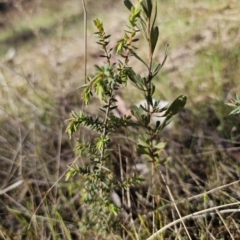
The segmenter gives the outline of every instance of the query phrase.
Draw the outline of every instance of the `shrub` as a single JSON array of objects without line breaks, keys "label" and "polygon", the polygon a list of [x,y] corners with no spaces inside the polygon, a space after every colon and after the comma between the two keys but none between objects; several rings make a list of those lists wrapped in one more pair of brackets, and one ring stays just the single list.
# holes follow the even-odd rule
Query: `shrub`
[{"label": "shrub", "polygon": [[[67,181],[77,175],[81,182],[81,202],[84,207],[83,219],[81,226],[85,229],[89,229],[104,232],[113,231],[116,226],[114,221],[119,214],[119,208],[112,203],[110,196],[114,189],[127,189],[145,180],[135,174],[128,176],[124,179],[117,179],[111,167],[112,163],[111,154],[112,150],[111,145],[112,138],[116,132],[124,133],[123,129],[127,129],[129,133],[133,129],[141,129],[140,133],[137,137],[137,143],[136,150],[139,155],[143,155],[147,161],[151,162],[151,176],[154,176],[154,170],[156,165],[163,164],[167,158],[162,156],[162,152],[165,146],[165,142],[159,142],[157,137],[161,132],[169,123],[173,115],[177,114],[184,106],[187,99],[183,94],[178,97],[170,104],[162,108],[159,107],[160,100],[154,100],[153,97],[155,91],[154,78],[159,72],[167,58],[167,51],[162,62],[160,63],[154,61],[154,53],[159,37],[159,28],[155,25],[157,14],[157,6],[155,1],[149,0],[139,1],[135,6],[128,0],[123,2],[130,12],[126,29],[123,34],[123,38],[118,41],[114,49],[109,47],[111,36],[105,32],[103,23],[98,19],[94,20],[94,24],[97,29],[96,34],[98,38],[97,43],[103,52],[100,56],[102,59],[102,65],[96,66],[96,71],[91,76],[87,78],[87,83],[82,86],[83,91],[82,96],[86,105],[90,102],[94,94],[98,96],[103,106],[98,110],[105,116],[101,116],[94,117],[81,111],[80,113],[72,112],[72,116],[68,125],[67,130],[70,137],[81,127],[86,127],[95,132],[97,136],[93,141],[89,142],[83,139],[77,139],[77,144],[76,149],[79,155],[85,157],[85,165],[81,166],[75,165],[70,167],[66,177]],[[133,84],[136,88],[144,97],[147,104],[133,107],[130,115],[118,117],[114,115],[114,111],[117,107],[117,101],[114,96],[119,89],[123,90],[127,87],[129,83]],[[143,36],[146,42],[147,48],[146,59],[139,56],[136,44],[139,40],[139,35]],[[136,58],[143,66],[147,70],[144,75],[139,75],[130,63],[130,58]],[[163,121],[151,122],[151,116],[156,114],[160,117],[165,117]],[[117,55],[117,61],[113,59],[112,55]],[[154,214],[153,216],[153,227],[154,225]],[[154,200],[152,203],[154,208]]]}]

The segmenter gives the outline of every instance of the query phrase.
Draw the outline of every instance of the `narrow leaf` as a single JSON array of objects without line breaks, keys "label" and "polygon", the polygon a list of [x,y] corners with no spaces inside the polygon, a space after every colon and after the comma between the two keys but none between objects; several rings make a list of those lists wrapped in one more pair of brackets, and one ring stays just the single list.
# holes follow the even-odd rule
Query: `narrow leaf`
[{"label": "narrow leaf", "polygon": [[128,0],[124,0],[124,2],[123,0],[124,4],[127,8],[127,9],[131,11],[131,10],[133,6],[133,4]]},{"label": "narrow leaf", "polygon": [[139,30],[140,30],[145,39],[148,40],[147,33],[146,28],[147,30],[147,28],[146,24],[142,18],[139,18],[139,21],[137,22],[137,26]]},{"label": "narrow leaf", "polygon": [[161,67],[164,65],[167,58],[168,48],[169,45],[167,45],[165,52],[165,56],[163,61],[161,65]]},{"label": "narrow leaf", "polygon": [[153,63],[152,66],[151,73],[152,71],[152,76],[155,77],[158,73],[160,70],[162,66],[161,64],[157,63],[158,64]]},{"label": "narrow leaf", "polygon": [[176,98],[167,110],[162,117],[165,116],[172,116],[176,114],[180,111],[182,110],[185,105],[187,101],[187,97],[183,95],[180,95],[180,96]]},{"label": "narrow leaf", "polygon": [[143,0],[141,4],[143,8],[144,12],[148,18],[149,19],[151,18],[152,8],[152,0]]},{"label": "narrow leaf", "polygon": [[229,115],[238,114],[240,113],[240,107],[237,107],[237,108],[232,111],[231,111]]},{"label": "narrow leaf", "polygon": [[231,107],[236,107],[236,104],[230,103],[224,103],[227,105]]},{"label": "narrow leaf", "polygon": [[155,2],[154,17],[153,15],[152,25],[152,29],[154,27],[156,19],[157,13],[157,2]]},{"label": "narrow leaf", "polygon": [[151,50],[153,54],[159,37],[159,30],[157,26],[153,28],[151,32]]},{"label": "narrow leaf", "polygon": [[131,55],[138,59],[140,61],[148,68],[148,67],[147,63],[143,62],[145,61],[139,57],[135,52],[131,50]]}]

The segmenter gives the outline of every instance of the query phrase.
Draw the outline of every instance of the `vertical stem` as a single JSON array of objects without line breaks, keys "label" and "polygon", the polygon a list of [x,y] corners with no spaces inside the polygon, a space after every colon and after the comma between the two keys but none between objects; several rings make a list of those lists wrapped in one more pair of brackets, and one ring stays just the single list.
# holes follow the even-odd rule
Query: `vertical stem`
[{"label": "vertical stem", "polygon": [[[152,71],[151,73],[152,65],[152,57],[153,57],[151,45],[151,19],[147,19],[147,25],[148,43],[149,61],[148,72],[149,70],[148,74],[147,85],[146,84],[147,90],[147,95],[151,97],[151,89]],[[152,231],[154,234],[155,230],[155,210],[154,212],[155,206],[155,200],[153,196],[152,203],[152,208],[153,210],[152,215]],[[155,161],[153,157],[151,164],[151,186],[150,190],[153,187],[154,183],[155,165],[154,161]],[[150,128],[149,128],[150,144],[150,148],[153,149],[153,134],[154,134]],[[149,123],[151,120],[151,114],[150,112],[151,110],[149,102],[147,102],[147,104]]]},{"label": "vertical stem", "polygon": [[[109,96],[108,98],[106,111],[103,126],[103,130],[102,135],[105,137],[108,133],[107,131],[108,119],[111,109],[110,109],[111,107],[113,95],[114,90],[112,87],[109,91]],[[106,148],[105,143],[101,150],[100,155],[100,171],[101,171],[103,164],[103,160]],[[110,56],[107,50],[106,45],[103,45],[103,49],[107,58],[107,62],[109,66],[111,65],[110,58]],[[99,190],[100,194],[100,197],[102,197],[102,189]],[[104,41],[104,37],[105,33],[103,32],[102,36],[102,40]]]},{"label": "vertical stem", "polygon": [[[131,201],[130,194],[130,189],[128,185],[126,189],[127,201],[127,206],[130,212],[129,214],[131,225],[133,226],[134,223],[132,217]],[[129,166],[128,159],[126,156],[126,178],[128,178],[128,174],[129,170],[128,168]]]},{"label": "vertical stem", "polygon": [[[124,181],[123,172],[122,158],[121,155],[120,145],[118,145],[119,153],[120,169],[120,177],[122,183]],[[121,187],[122,197],[122,204],[124,207],[125,203],[125,195],[124,197],[125,192],[123,187]],[[123,228],[122,233],[122,238],[125,239],[125,232]]]},{"label": "vertical stem", "polygon": [[[152,202],[152,206],[153,210],[152,214],[153,212],[152,219],[152,231],[154,234],[155,230],[155,199],[153,194],[152,199],[153,197]],[[154,171],[155,173],[154,169],[155,171],[154,166],[154,162],[152,162],[151,165],[151,175],[152,173],[151,181],[152,187],[154,183]]]},{"label": "vertical stem", "polygon": [[85,83],[86,85],[87,73],[87,12],[85,2],[85,0],[82,0],[82,2],[84,13],[84,75]]},{"label": "vertical stem", "polygon": [[[134,234],[136,238],[136,240],[139,240],[139,237],[137,233],[135,228],[134,223],[132,216],[133,216],[132,211],[131,201],[130,192],[130,188],[129,185],[126,189],[127,199],[127,207],[129,208],[130,214],[129,213],[131,227],[133,227]],[[128,178],[129,166],[128,158],[126,156],[126,178]]]}]

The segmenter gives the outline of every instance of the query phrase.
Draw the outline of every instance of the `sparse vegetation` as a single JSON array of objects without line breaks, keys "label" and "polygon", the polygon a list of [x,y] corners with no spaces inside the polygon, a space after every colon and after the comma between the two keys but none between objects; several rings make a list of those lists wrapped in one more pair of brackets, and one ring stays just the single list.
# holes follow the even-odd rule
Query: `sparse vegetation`
[{"label": "sparse vegetation", "polygon": [[[0,18],[2,34],[0,38],[1,43],[0,82],[0,157],[1,161],[0,214],[0,239],[154,239],[212,239],[239,239],[239,233],[239,193],[239,108],[238,104],[239,86],[239,48],[238,43],[240,19],[236,10],[240,6],[238,1],[215,1],[203,0],[201,4],[187,0],[181,1],[181,7],[176,1],[158,2],[158,15],[154,26],[159,26],[159,41],[151,51],[134,27],[129,29],[129,38],[140,38],[132,45],[128,45],[128,39],[121,37],[129,12],[125,10],[121,1],[114,2],[114,6],[108,2],[86,1],[88,16],[88,84],[93,82],[102,73],[118,76],[112,86],[99,84],[96,89],[89,85],[82,89],[78,89],[84,82],[83,12],[78,1],[73,0],[70,5],[54,4],[44,0],[40,2],[26,1],[25,8],[12,5]],[[68,128],[70,134],[76,130],[74,137],[84,140],[89,151],[94,151],[90,156],[100,161],[93,164],[92,175],[85,174],[85,179],[74,171],[85,168],[90,158],[84,154],[79,158],[82,143],[69,138],[65,132],[67,125],[66,121],[73,110],[73,119],[85,119],[85,125],[97,118],[101,126],[107,130],[101,139],[109,139],[106,144],[95,140],[99,134],[84,127],[79,130]],[[160,111],[154,99],[162,99],[181,104],[184,97],[174,99],[184,93],[189,98],[186,107],[173,117],[174,125],[154,135],[149,121],[149,110]],[[91,21],[97,17],[102,19],[105,33],[112,35],[104,58],[99,57],[102,53],[96,48]],[[165,49],[169,43],[168,57],[160,73],[154,77],[152,85],[142,85],[148,90],[142,96],[135,88],[136,77],[139,81],[150,80],[151,60],[162,63]],[[132,107],[132,118],[116,115],[115,94],[119,94],[127,107],[135,105],[141,98],[146,98],[147,107]],[[106,169],[97,189],[90,189],[90,195],[96,197],[93,202],[86,201],[87,181],[96,179],[100,165]],[[88,90],[96,90],[102,101],[92,96],[88,106],[83,108],[83,100],[87,100]],[[153,149],[154,141],[161,144],[159,165],[155,160]],[[142,67],[142,63],[129,54],[132,50],[145,61],[146,69]],[[9,31],[11,24],[19,22],[19,31]],[[20,29],[32,33],[23,41]],[[140,18],[136,8],[129,21]],[[122,57],[113,55],[116,49],[124,56],[121,64],[118,60]],[[94,21],[101,38],[101,21]],[[105,113],[97,110],[107,101]],[[224,103],[230,103],[235,108],[230,116],[231,109]],[[92,74],[94,64],[98,65],[97,74]],[[148,162],[142,154],[146,152],[152,162]],[[140,138],[144,128],[149,135]],[[53,8],[56,14],[52,20],[50,13]],[[40,21],[47,13],[46,22]],[[102,67],[103,58],[106,62],[106,68]],[[71,181],[65,181],[66,174],[70,177]],[[31,8],[39,14],[32,15]],[[7,54],[9,48],[17,49]],[[106,188],[102,187],[107,178]],[[77,114],[81,108],[82,116]],[[147,60],[146,52],[151,55]],[[112,121],[104,122],[107,117]],[[113,47],[111,58],[109,51]],[[164,110],[171,109],[170,104]],[[150,91],[155,85],[155,92]],[[114,45],[118,40],[118,48]],[[78,151],[74,150],[77,143]],[[100,207],[102,215],[98,214]]]}]

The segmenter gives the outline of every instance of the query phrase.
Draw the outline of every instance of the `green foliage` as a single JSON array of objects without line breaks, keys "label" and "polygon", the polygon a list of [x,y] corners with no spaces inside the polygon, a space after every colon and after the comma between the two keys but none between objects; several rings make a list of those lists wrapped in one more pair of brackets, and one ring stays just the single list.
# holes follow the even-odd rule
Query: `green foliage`
[{"label": "green foliage", "polygon": [[236,108],[230,112],[230,115],[235,114],[239,114],[240,112],[240,99],[237,95],[236,98],[237,99],[232,99],[230,103],[225,103],[229,106],[232,107]]},{"label": "green foliage", "polygon": [[[82,185],[84,192],[80,201],[88,205],[85,218],[87,221],[83,224],[85,228],[107,231],[106,222],[118,215],[118,209],[110,201],[109,195],[115,188],[120,187],[125,189],[135,185],[144,181],[139,176],[133,175],[122,181],[116,180],[111,169],[112,161],[109,146],[111,140],[112,134],[121,128],[128,128],[134,125],[143,128],[145,133],[138,137],[137,151],[140,155],[144,155],[154,166],[165,161],[162,157],[162,152],[165,146],[165,142],[158,142],[157,137],[169,122],[172,116],[178,113],[184,106],[187,100],[186,96],[180,95],[169,107],[159,108],[159,101],[155,101],[153,97],[155,90],[155,86],[153,82],[154,77],[158,74],[167,57],[166,51],[164,59],[161,63],[154,62],[153,56],[159,37],[159,29],[155,24],[157,13],[157,5],[150,0],[146,0],[140,1],[134,6],[129,0],[125,0],[124,3],[130,11],[127,28],[123,34],[123,38],[118,41],[116,45],[116,53],[118,58],[116,62],[112,60],[113,48],[109,48],[110,36],[105,33],[103,23],[98,19],[94,20],[94,24],[97,29],[96,35],[98,39],[97,43],[103,52],[100,56],[103,60],[102,66],[96,66],[96,70],[93,76],[87,78],[87,83],[82,86],[83,91],[82,96],[85,103],[88,104],[94,94],[98,96],[103,105],[99,110],[104,113],[104,118],[90,116],[82,112],[79,114],[72,112],[72,116],[66,130],[70,137],[78,130],[80,126],[86,127],[92,130],[98,135],[93,142],[89,142],[78,140],[76,149],[80,156],[85,156],[88,160],[84,167],[72,166],[66,176],[67,181],[75,176],[79,176],[82,181]],[[147,105],[133,106],[131,113],[137,120],[137,124],[130,116],[126,116],[119,118],[112,113],[117,106],[117,101],[114,97],[115,92],[121,87],[126,87],[128,82],[132,83],[143,95],[146,101]],[[137,49],[134,45],[139,39],[135,37],[140,31],[147,43],[148,48],[147,59],[141,58],[137,53]],[[142,76],[135,72],[132,66],[128,65],[130,57],[134,57],[142,63],[146,68],[146,74]],[[159,114],[159,118],[165,116],[165,120],[161,122],[152,123],[151,118],[153,114]],[[111,230],[114,225],[107,226]]]}]

